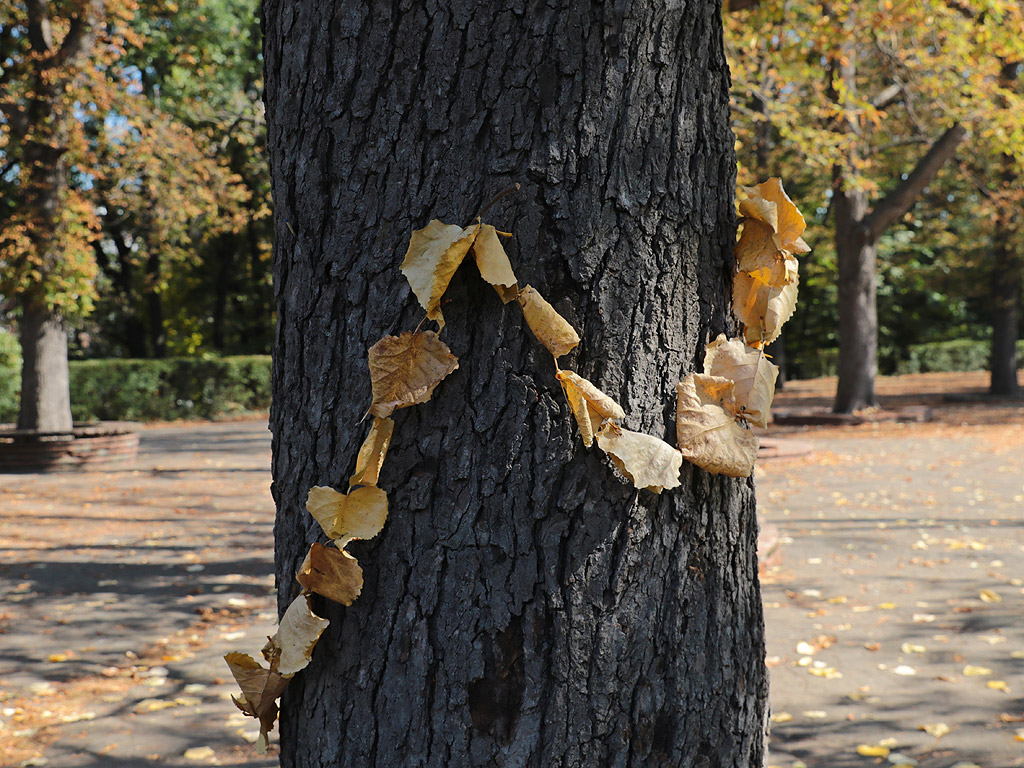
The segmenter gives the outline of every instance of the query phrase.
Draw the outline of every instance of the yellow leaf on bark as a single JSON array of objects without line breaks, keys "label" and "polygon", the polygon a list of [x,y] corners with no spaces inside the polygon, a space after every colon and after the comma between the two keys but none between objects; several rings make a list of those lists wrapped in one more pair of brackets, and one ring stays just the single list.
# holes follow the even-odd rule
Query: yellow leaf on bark
[{"label": "yellow leaf on bark", "polygon": [[330,622],[314,614],[309,604],[308,596],[300,594],[289,606],[281,620],[277,633],[269,640],[268,649],[264,649],[264,654],[269,658],[277,658],[277,671],[282,677],[289,678],[309,664],[313,650],[321,634]]},{"label": "yellow leaf on bark", "polygon": [[808,253],[810,249],[801,237],[806,227],[805,220],[793,202],[784,191],[780,177],[774,177],[753,187],[741,187],[740,192],[747,198],[740,201],[739,208],[742,215],[765,223],[772,229],[778,248],[795,253]]},{"label": "yellow leaf on bark", "polygon": [[382,490],[372,486],[363,486],[352,489],[347,495],[328,487],[317,486],[310,489],[307,500],[307,509],[320,525],[328,537],[335,540],[340,548],[353,539],[368,539],[380,532],[386,520],[388,508],[387,494]]},{"label": "yellow leaf on bark", "polygon": [[517,279],[513,271],[508,257],[498,237],[496,229],[492,225],[482,224],[473,244],[472,249],[476,264],[482,278],[493,286],[503,302],[507,303],[515,299],[518,293]]},{"label": "yellow leaf on bark", "polygon": [[769,361],[762,350],[748,346],[740,339],[728,339],[721,333],[716,339],[705,347],[704,374],[732,380],[735,384],[734,393],[737,417],[766,428],[779,368]]},{"label": "yellow leaf on bark", "polygon": [[368,354],[373,400],[370,411],[376,416],[383,418],[389,416],[394,410],[429,401],[437,384],[458,367],[458,360],[433,331],[420,332],[406,332],[397,337],[387,335],[371,347]]},{"label": "yellow leaf on bark", "polygon": [[609,421],[605,423],[597,435],[598,445],[611,459],[615,465],[636,487],[658,493],[667,488],[671,489],[680,485],[679,475],[683,455],[662,440],[652,436],[627,430]]},{"label": "yellow leaf on bark", "polygon": [[737,273],[734,279],[733,294],[733,310],[745,327],[745,338],[748,344],[769,344],[777,338],[781,331],[782,326],[791,316],[795,308],[797,297],[798,275],[794,272],[792,281],[776,287],[767,282],[770,277],[763,270],[755,273],[741,272]]},{"label": "yellow leaf on bark", "polygon": [[297,580],[305,590],[314,592],[343,605],[351,605],[359,595],[363,582],[362,571],[356,559],[344,551],[313,543],[296,576]]},{"label": "yellow leaf on bark", "polygon": [[588,447],[592,445],[595,434],[606,419],[622,419],[625,414],[618,404],[589,381],[571,371],[561,370],[556,373],[556,377],[560,382],[570,407],[579,427],[584,444]]},{"label": "yellow leaf on bark", "polygon": [[528,285],[519,292],[517,298],[527,323],[537,339],[557,359],[579,345],[580,338],[571,325],[555,311],[553,307],[532,286]]},{"label": "yellow leaf on bark", "polygon": [[242,698],[232,697],[233,702],[244,713],[259,720],[260,724],[260,738],[257,748],[264,754],[269,740],[268,734],[273,729],[278,711],[276,700],[287,686],[289,681],[272,669],[264,667],[247,654],[232,652],[223,656],[242,692]]},{"label": "yellow leaf on bark", "polygon": [[750,430],[742,427],[734,414],[736,408],[733,381],[724,378],[702,374],[689,374],[677,386],[677,442],[682,456],[692,463],[712,473],[738,477],[750,476],[757,456],[758,439]]},{"label": "yellow leaf on bark", "polygon": [[476,223],[465,228],[454,225],[447,225],[437,220],[432,220],[422,229],[413,231],[401,269],[429,319],[436,321],[442,330],[444,326],[444,319],[440,309],[440,301],[451,280],[476,238],[480,225]]},{"label": "yellow leaf on bark", "polygon": [[379,479],[379,474],[389,446],[395,423],[389,418],[375,417],[369,433],[358,453],[355,473],[351,476],[349,481],[350,487],[359,485],[376,486]]}]

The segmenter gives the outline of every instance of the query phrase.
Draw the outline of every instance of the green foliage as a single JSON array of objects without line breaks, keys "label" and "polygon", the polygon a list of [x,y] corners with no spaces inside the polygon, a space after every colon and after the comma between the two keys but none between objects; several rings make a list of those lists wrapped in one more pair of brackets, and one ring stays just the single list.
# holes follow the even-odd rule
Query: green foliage
[{"label": "green foliage", "polygon": [[[917,345],[910,347],[906,358],[897,363],[896,372],[900,374],[911,373],[985,370],[989,365],[990,345],[988,341],[957,340]],[[1017,341],[1017,362],[1018,368],[1024,367],[1024,340]]]},{"label": "green foliage", "polygon": [[101,420],[164,420],[214,417],[268,409],[270,402],[270,358],[265,355],[214,359],[172,358],[157,360],[121,360],[117,359],[73,361],[70,368],[73,415],[76,421]]},{"label": "green foliage", "polygon": [[[171,358],[156,360],[111,359],[72,361],[70,365],[72,411],[75,421],[206,419],[269,409],[271,393],[271,360],[269,356],[239,356],[209,359]],[[13,421],[17,414],[21,357],[16,338],[0,329],[0,423]]]},{"label": "green foliage", "polygon": [[18,395],[20,387],[20,374],[22,362],[20,347],[15,336],[0,328],[0,423],[12,422],[16,417],[18,410]]}]

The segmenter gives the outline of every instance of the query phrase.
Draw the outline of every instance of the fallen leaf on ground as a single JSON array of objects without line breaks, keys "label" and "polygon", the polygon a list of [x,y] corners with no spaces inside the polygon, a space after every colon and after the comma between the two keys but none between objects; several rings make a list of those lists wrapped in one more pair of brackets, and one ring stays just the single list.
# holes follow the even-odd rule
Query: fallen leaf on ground
[{"label": "fallen leaf on ground", "polygon": [[200,747],[195,747],[187,749],[182,756],[187,760],[193,760],[195,761],[208,759],[215,756],[214,750],[208,746],[204,746]]},{"label": "fallen leaf on ground", "polygon": [[937,739],[949,733],[950,727],[945,722],[938,722],[934,723],[927,723],[920,726],[920,730],[923,730],[931,736]]},{"label": "fallen leaf on ground", "polygon": [[777,723],[782,723],[789,722],[793,720],[793,716],[788,712],[778,712],[771,715],[771,721]]},{"label": "fallen leaf on ground", "polygon": [[519,292],[517,299],[527,323],[536,338],[556,359],[569,352],[579,344],[580,339],[574,328],[531,286],[528,285]]},{"label": "fallen leaf on ground", "polygon": [[363,582],[362,571],[356,559],[344,551],[313,543],[296,576],[299,583],[306,589],[346,606],[351,605],[360,593]]},{"label": "fallen leaf on ground", "polygon": [[371,486],[363,486],[352,489],[347,495],[328,487],[317,486],[310,489],[307,499],[307,509],[320,525],[328,537],[337,541],[340,549],[353,539],[370,539],[380,532],[386,520],[388,508],[387,494],[381,489]]},{"label": "fallen leaf on ground", "polygon": [[437,322],[440,328],[444,328],[444,319],[440,309],[440,301],[452,278],[477,236],[480,224],[474,224],[464,228],[454,225],[447,225],[437,220],[432,220],[422,229],[413,231],[401,268],[420,304],[426,310],[428,318]]},{"label": "fallen leaf on ground", "polygon": [[351,476],[349,481],[350,487],[359,485],[376,486],[378,482],[381,469],[392,437],[394,426],[393,419],[387,418],[375,417],[371,428],[358,453],[355,473]]},{"label": "fallen leaf on ground", "polygon": [[1008,693],[1010,692],[1009,686],[1005,681],[999,680],[991,680],[986,682],[987,687],[991,689],[998,690]]},{"label": "fallen leaf on ground", "polygon": [[916,675],[917,671],[916,669],[910,666],[906,665],[899,665],[892,670],[894,674],[904,676],[911,676]]},{"label": "fallen leaf on ground", "polygon": [[961,672],[966,676],[987,676],[992,674],[992,670],[986,667],[973,665],[966,665]]},{"label": "fallen leaf on ground", "polygon": [[281,620],[277,633],[269,640],[270,656],[277,656],[277,672],[284,678],[290,677],[308,665],[313,650],[321,634],[330,622],[312,612],[308,596],[300,594],[289,606]]},{"label": "fallen leaf on ground", "polygon": [[979,596],[982,601],[990,603],[1001,602],[1001,596],[995,591],[988,589],[981,589],[979,592]]},{"label": "fallen leaf on ground", "polygon": [[880,757],[884,758],[888,756],[890,752],[889,748],[881,746],[874,746],[865,744],[861,744],[856,749],[857,753],[862,756],[875,757]]},{"label": "fallen leaf on ground", "polygon": [[639,488],[659,493],[664,489],[680,486],[679,474],[682,461],[681,453],[656,437],[626,430],[609,421],[602,427],[597,436],[598,445],[607,454],[618,469]]},{"label": "fallen leaf on ground", "polygon": [[420,332],[405,332],[398,337],[386,336],[371,347],[368,354],[373,400],[370,411],[376,416],[383,418],[389,416],[396,409],[426,402],[430,399],[435,388],[443,379],[458,367],[458,360],[433,331]]},{"label": "fallen leaf on ground", "polygon": [[515,299],[518,293],[517,279],[513,272],[509,259],[499,239],[496,229],[492,225],[483,224],[472,245],[472,249],[477,266],[482,278],[493,286],[503,302],[507,303]]},{"label": "fallen leaf on ground", "polygon": [[758,439],[753,433],[739,424],[735,414],[734,382],[728,379],[702,374],[688,374],[677,386],[677,444],[684,458],[709,472],[736,477],[749,476],[757,457]]}]

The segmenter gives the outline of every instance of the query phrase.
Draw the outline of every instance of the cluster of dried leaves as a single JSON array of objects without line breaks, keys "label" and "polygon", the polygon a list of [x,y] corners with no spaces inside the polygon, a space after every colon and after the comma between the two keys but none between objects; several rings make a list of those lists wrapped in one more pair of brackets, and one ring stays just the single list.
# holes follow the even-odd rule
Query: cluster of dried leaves
[{"label": "cluster of dried leaves", "polygon": [[[464,228],[435,220],[413,233],[401,268],[428,318],[442,331],[445,323],[440,305],[451,279],[470,253],[483,279],[493,286],[504,304],[516,300],[531,331],[555,359],[557,377],[587,448],[596,441],[618,470],[637,487],[657,493],[679,486],[683,458],[712,472],[736,476],[750,475],[757,452],[758,442],[746,423],[766,426],[777,373],[760,348],[778,335],[778,329],[792,312],[796,293],[796,261],[791,254],[808,250],[800,238],[804,221],[776,178],[754,188],[745,188],[740,210],[746,216],[743,234],[736,248],[739,271],[733,305],[746,327],[746,341],[721,336],[707,346],[703,374],[691,374],[678,384],[677,449],[658,438],[624,429],[618,422],[626,416],[622,408],[590,381],[558,366],[558,359],[578,346],[581,337],[533,286],[520,287],[498,236],[510,236],[479,220]],[[244,696],[234,700],[243,712],[261,721],[260,747],[265,750],[278,710],[276,702],[293,675],[308,664],[314,647],[329,621],[312,613],[308,595],[315,593],[346,606],[352,604],[362,589],[362,572],[357,560],[344,549],[352,539],[369,539],[381,532],[388,514],[388,497],[376,484],[395,428],[390,415],[397,409],[427,402],[440,382],[458,367],[458,360],[433,331],[417,331],[382,338],[368,350],[374,421],[357,457],[347,494],[322,486],[310,489],[306,507],[335,546],[313,543],[296,577],[303,590],[287,610],[276,633],[261,651],[268,667],[237,651],[225,657]]]}]

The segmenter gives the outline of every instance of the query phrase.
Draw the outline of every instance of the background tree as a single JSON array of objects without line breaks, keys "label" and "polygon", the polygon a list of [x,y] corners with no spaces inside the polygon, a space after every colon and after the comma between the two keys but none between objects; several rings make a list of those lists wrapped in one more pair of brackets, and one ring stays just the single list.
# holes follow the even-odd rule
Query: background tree
[{"label": "background tree", "polygon": [[[661,3],[501,5],[454,0],[435,7],[272,0],[263,4],[270,155],[275,197],[275,282],[279,321],[275,358],[273,489],[278,508],[276,563],[282,607],[295,595],[294,573],[318,530],[303,505],[311,485],[340,485],[351,470],[370,393],[365,350],[384,333],[413,328],[423,317],[398,270],[410,231],[433,217],[467,222],[496,191],[520,181],[523,189],[487,216],[516,235],[509,248],[521,279],[537,286],[582,333],[581,351],[562,359],[627,407],[627,426],[661,436],[671,431],[675,381],[694,368],[708,338],[733,327],[729,299],[734,260],[733,155],[719,5],[713,1],[670,8]],[[316,602],[317,612],[332,619],[308,667],[291,682],[283,702],[282,766],[675,765],[760,766],[767,691],[755,549],[756,529],[751,485],[684,467],[683,488],[657,496],[621,484],[599,456],[584,452],[550,371],[550,358],[529,334],[515,305],[506,306],[465,267],[447,292],[445,339],[461,363],[428,404],[396,414],[396,434],[381,481],[390,496],[391,517],[379,538],[352,546],[364,567],[363,594],[351,608]]]},{"label": "background tree", "polygon": [[[1020,8],[1015,2],[982,3],[975,12],[940,1],[869,8],[858,3],[759,3],[755,10],[728,15],[738,105],[748,113],[736,121],[746,166],[754,165],[767,143],[789,168],[798,163],[809,193],[824,201],[835,232],[833,252],[837,267],[840,343],[839,382],[835,410],[846,411],[874,404],[874,376],[877,369],[877,251],[884,237],[920,199],[965,135],[965,125],[983,130],[988,121],[1010,126],[1020,124],[1020,111],[992,109],[1001,57],[1019,48]],[[804,302],[803,311],[813,310],[814,302]],[[800,183],[788,183],[799,194]]]}]

